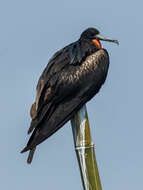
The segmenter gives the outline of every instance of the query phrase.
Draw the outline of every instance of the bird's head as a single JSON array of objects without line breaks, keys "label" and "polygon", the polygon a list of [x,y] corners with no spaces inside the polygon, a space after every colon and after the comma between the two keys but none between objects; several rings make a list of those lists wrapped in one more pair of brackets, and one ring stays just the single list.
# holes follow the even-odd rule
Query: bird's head
[{"label": "bird's head", "polygon": [[91,41],[96,45],[98,49],[101,49],[101,45],[100,40],[111,42],[115,43],[119,45],[119,44],[118,40],[107,38],[103,37],[100,33],[96,28],[89,28],[87,29],[82,33],[80,38],[82,39],[86,39]]}]

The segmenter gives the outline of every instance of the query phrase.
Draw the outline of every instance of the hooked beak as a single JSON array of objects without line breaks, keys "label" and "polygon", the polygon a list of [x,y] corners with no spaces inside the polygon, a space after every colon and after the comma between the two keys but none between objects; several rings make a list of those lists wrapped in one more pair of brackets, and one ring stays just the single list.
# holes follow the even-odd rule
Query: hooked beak
[{"label": "hooked beak", "polygon": [[101,35],[102,34],[97,34],[95,38],[99,40],[101,40],[115,43],[118,45],[119,45],[119,41],[114,39],[106,38]]}]

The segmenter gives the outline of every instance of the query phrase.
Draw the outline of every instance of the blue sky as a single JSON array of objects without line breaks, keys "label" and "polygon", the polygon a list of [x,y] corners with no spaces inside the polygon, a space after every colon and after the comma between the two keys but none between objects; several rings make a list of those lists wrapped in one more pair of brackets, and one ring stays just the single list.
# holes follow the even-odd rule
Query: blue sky
[{"label": "blue sky", "polygon": [[13,0],[0,1],[0,67],[0,89],[1,93],[0,104],[1,125],[0,142],[1,153],[0,160],[0,167],[1,189],[9,190],[10,189],[18,190],[41,189],[82,189],[78,166],[73,145],[72,133],[70,123],[66,124],[62,129],[38,147],[33,162],[30,166],[26,164],[27,154],[19,154],[29,138],[26,133],[30,122],[29,109],[35,97],[35,89],[38,78],[54,52],[79,38],[81,32],[88,27],[97,27],[104,36],[116,38],[120,41],[120,47],[110,43],[102,43],[103,47],[107,49],[110,55],[110,67],[106,83],[98,95],[91,101],[87,105],[93,138],[103,189],[108,190],[133,189],[143,189],[142,174],[143,165],[142,136],[143,132],[142,123],[142,99],[143,95],[142,82],[142,72],[143,68],[142,57],[142,41],[143,27],[142,22],[143,14],[142,10],[143,4],[141,0],[135,1],[124,0],[116,1],[112,0],[104,1],[98,1],[92,0],[88,1],[78,0],[45,1],[27,0],[23,1]]}]

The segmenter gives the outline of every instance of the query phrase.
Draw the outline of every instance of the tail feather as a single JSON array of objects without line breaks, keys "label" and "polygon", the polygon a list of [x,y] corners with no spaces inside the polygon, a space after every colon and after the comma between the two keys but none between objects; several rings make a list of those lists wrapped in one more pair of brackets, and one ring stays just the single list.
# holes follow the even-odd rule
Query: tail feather
[{"label": "tail feather", "polygon": [[29,134],[34,130],[35,126],[35,122],[38,122],[34,120],[32,120],[31,124],[28,130],[27,134]]},{"label": "tail feather", "polygon": [[23,153],[29,150],[29,147],[26,146],[20,153]]},{"label": "tail feather", "polygon": [[27,160],[27,163],[30,164],[31,164],[31,163],[33,159],[34,154],[36,149],[36,147],[34,147],[34,148],[30,150]]}]

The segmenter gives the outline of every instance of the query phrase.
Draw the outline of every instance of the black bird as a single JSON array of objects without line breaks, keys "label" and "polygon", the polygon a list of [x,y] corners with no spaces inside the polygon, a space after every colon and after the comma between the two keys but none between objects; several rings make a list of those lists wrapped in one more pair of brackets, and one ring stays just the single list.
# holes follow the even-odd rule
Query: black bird
[{"label": "black bird", "polygon": [[27,161],[29,163],[31,163],[36,146],[45,140],[49,137],[59,129],[68,121],[73,117],[74,113],[78,111],[83,105],[97,94],[105,80],[107,75],[109,64],[109,56],[106,50],[102,48],[100,41],[101,40],[117,43],[118,44],[117,40],[110,39],[102,37],[97,29],[93,28],[87,28],[81,35],[79,39],[75,42],[67,46],[55,53],[49,62],[42,74],[38,82],[37,87],[37,94],[35,102],[32,106],[30,112],[32,119],[28,134],[33,132],[28,142],[26,147],[20,152],[22,153],[28,151],[30,151]]}]

